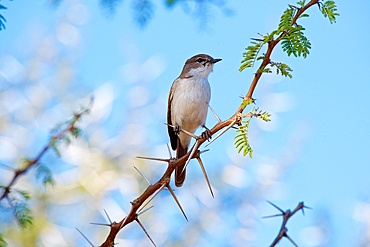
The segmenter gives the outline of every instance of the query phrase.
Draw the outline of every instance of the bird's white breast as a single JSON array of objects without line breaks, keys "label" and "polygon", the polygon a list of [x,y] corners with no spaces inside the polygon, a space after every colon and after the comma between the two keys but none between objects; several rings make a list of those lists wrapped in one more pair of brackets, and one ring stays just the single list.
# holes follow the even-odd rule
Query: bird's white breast
[{"label": "bird's white breast", "polygon": [[[207,78],[194,76],[190,78],[178,78],[176,83],[178,84],[174,92],[171,107],[171,120],[173,125],[178,125],[183,129],[190,132],[194,133],[199,126],[204,125],[206,120],[208,108],[208,104],[210,100],[211,92],[210,86]],[[179,138],[184,140],[184,142],[190,142],[190,137],[188,138]]]}]

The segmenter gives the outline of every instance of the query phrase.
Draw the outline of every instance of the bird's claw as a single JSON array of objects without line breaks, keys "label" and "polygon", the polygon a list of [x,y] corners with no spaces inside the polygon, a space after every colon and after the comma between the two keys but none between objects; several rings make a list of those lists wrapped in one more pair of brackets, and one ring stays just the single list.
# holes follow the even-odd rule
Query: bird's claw
[{"label": "bird's claw", "polygon": [[174,132],[176,135],[180,135],[179,134],[181,131],[181,127],[178,125],[177,125],[173,127]]},{"label": "bird's claw", "polygon": [[205,126],[201,126],[206,129],[204,130],[206,131],[202,132],[201,137],[207,139],[209,142],[211,138],[212,140],[212,135],[210,130]]}]

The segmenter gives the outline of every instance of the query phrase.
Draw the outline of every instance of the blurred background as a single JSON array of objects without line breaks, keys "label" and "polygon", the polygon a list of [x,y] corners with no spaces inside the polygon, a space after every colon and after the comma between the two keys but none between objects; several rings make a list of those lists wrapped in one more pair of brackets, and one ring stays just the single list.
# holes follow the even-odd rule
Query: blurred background
[{"label": "blurred background", "polygon": [[[80,125],[83,135],[70,144],[60,146],[61,157],[50,151],[40,161],[52,171],[55,185],[46,187],[36,179],[34,169],[19,179],[15,187],[29,192],[33,198],[29,202],[34,218],[33,225],[22,231],[9,210],[0,207],[0,231],[10,246],[90,246],[74,228],[80,229],[95,245],[101,245],[110,230],[89,223],[107,223],[104,209],[113,221],[120,221],[130,209],[130,202],[142,193],[148,184],[132,167],[136,167],[153,183],[158,180],[166,167],[163,163],[137,159],[136,156],[168,158],[166,117],[167,99],[171,84],[180,73],[185,60],[198,53],[206,53],[224,60],[216,65],[209,79],[212,87],[211,105],[222,119],[229,118],[237,109],[250,83],[256,68],[238,72],[242,54],[250,39],[273,31],[290,1],[226,1],[220,0],[134,1],[104,0],[87,2],[67,0],[41,1],[14,1],[1,1],[7,9],[0,12],[6,18],[5,29],[0,32],[0,185],[7,185],[14,172],[5,167],[20,167],[25,158],[34,158],[48,141],[50,130],[67,119],[94,96],[94,104],[90,114],[84,117]],[[269,246],[280,229],[281,218],[262,219],[279,212],[266,202],[271,201],[283,209],[293,208],[301,201],[313,208],[293,217],[288,223],[289,235],[299,246],[370,246],[370,144],[368,99],[370,91],[367,59],[370,55],[366,45],[370,37],[370,2],[363,0],[354,2],[337,0],[340,16],[336,24],[331,25],[315,6],[308,11],[311,17],[300,20],[312,45],[311,54],[305,59],[286,56],[278,46],[271,59],[288,63],[293,70],[293,80],[272,74],[263,76],[255,92],[256,106],[271,113],[272,122],[267,123],[253,118],[250,125],[250,142],[254,150],[252,159],[238,154],[233,144],[235,131],[231,130],[209,146],[202,158],[215,193],[215,199],[211,196],[198,164],[194,161],[190,162],[184,186],[175,191],[189,219],[185,220],[168,191],[162,191],[151,203],[155,207],[139,217],[157,246]],[[118,234],[117,246],[152,246],[138,224],[132,223]],[[217,121],[210,112],[206,123],[210,129]],[[278,246],[293,246],[286,238]]]}]

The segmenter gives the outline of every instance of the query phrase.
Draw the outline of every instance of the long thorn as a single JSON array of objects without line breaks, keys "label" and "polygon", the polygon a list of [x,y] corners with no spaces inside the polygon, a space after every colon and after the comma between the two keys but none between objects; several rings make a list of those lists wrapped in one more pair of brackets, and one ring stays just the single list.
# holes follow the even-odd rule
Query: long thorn
[{"label": "long thorn", "polygon": [[220,122],[222,121],[213,109],[208,103],[208,106],[213,114],[219,123]]},{"label": "long thorn", "polygon": [[141,215],[149,210],[154,207],[153,205],[141,211],[138,211],[137,216]]},{"label": "long thorn", "polygon": [[233,127],[233,126],[236,122],[234,119],[230,125],[229,125],[224,129],[223,130],[223,131],[219,133],[216,137],[211,140],[213,141],[211,141],[204,146],[205,147],[209,146],[211,143],[212,143],[227,131],[232,127]]},{"label": "long thorn", "polygon": [[170,159],[174,158],[172,156],[172,154],[170,148],[168,144],[168,142],[166,145],[167,147]]},{"label": "long thorn", "polygon": [[122,229],[125,224],[128,218],[127,215],[122,222],[119,228],[121,229],[121,227]]},{"label": "long thorn", "polygon": [[146,235],[154,246],[156,247],[156,245],[153,240],[149,235],[148,233],[142,224],[139,220],[140,219],[136,218],[137,223],[138,223]]},{"label": "long thorn", "polygon": [[94,246],[90,240],[77,228],[76,229],[85,239],[90,245],[90,246],[94,247]]},{"label": "long thorn", "polygon": [[261,218],[271,218],[276,217],[283,216],[283,214],[276,214],[274,215],[264,216]]},{"label": "long thorn", "polygon": [[111,224],[101,223],[91,223],[89,224],[103,226],[107,226],[111,227]]},{"label": "long thorn", "polygon": [[157,197],[157,195],[166,185],[167,184],[163,184],[149,199],[149,200],[144,203],[146,204],[144,204],[140,207],[138,211],[140,212],[142,210],[153,200],[156,195]]},{"label": "long thorn", "polygon": [[136,166],[133,166],[136,171],[147,181],[148,185],[151,185],[150,181],[142,174]]},{"label": "long thorn", "polygon": [[211,194],[214,199],[214,194],[211,187],[207,174],[201,159],[199,158],[201,157],[197,157],[197,160],[200,166],[206,181],[209,188]]},{"label": "long thorn", "polygon": [[104,211],[107,217],[110,224],[112,224],[112,222],[106,210],[104,208]]},{"label": "long thorn", "polygon": [[284,236],[296,247],[298,247],[298,245],[287,235]]},{"label": "long thorn", "polygon": [[192,146],[191,152],[186,162],[182,171],[180,172],[185,172],[185,170],[187,166],[192,158],[196,151],[197,149],[198,151],[199,146],[198,139],[193,147]]},{"label": "long thorn", "polygon": [[158,158],[154,158],[148,157],[138,156],[135,158],[150,160],[156,161],[167,162],[168,164],[169,160],[170,159]]},{"label": "long thorn", "polygon": [[268,203],[277,209],[283,214],[285,214],[285,212],[280,208],[278,206],[267,200]]},{"label": "long thorn", "polygon": [[180,129],[180,131],[194,138],[194,139],[198,139],[199,137],[192,133],[184,129]]},{"label": "long thorn", "polygon": [[170,186],[171,185],[167,185],[167,187],[170,192],[176,203],[180,209],[183,215],[188,222],[188,219],[182,207],[181,206],[181,205],[176,196],[174,192]]}]

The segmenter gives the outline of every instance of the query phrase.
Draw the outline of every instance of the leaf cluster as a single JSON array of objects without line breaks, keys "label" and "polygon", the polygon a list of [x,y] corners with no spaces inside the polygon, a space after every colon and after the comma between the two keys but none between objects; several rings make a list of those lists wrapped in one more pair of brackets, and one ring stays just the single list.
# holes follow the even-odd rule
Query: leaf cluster
[{"label": "leaf cluster", "polygon": [[254,39],[256,40],[252,40],[250,45],[244,50],[246,50],[243,54],[243,60],[241,61],[241,65],[239,69],[239,71],[243,71],[244,69],[253,67],[258,58],[258,56],[262,47],[266,44],[264,41],[265,40],[260,40]]},{"label": "leaf cluster", "polygon": [[271,67],[275,67],[276,69],[276,74],[281,74],[283,76],[287,77],[292,78],[292,73],[291,75],[292,70],[287,64],[279,62],[272,62],[270,63]]},{"label": "leaf cluster", "polygon": [[36,177],[37,179],[42,181],[43,185],[54,185],[55,183],[51,170],[46,166],[42,164],[40,164],[36,169]]},{"label": "leaf cluster", "polygon": [[[4,211],[12,210],[13,214],[16,219],[18,223],[22,228],[26,228],[32,224],[33,219],[32,214],[27,202],[31,197],[29,193],[26,191],[18,189],[13,189],[7,198],[8,198],[7,203],[3,202],[0,205],[0,210],[6,212]],[[2,189],[4,189],[4,186],[1,186]]]},{"label": "leaf cluster", "polygon": [[250,144],[248,139],[248,135],[249,125],[251,118],[250,118],[247,120],[242,121],[242,124],[238,126],[238,129],[236,130],[237,134],[234,138],[235,139],[234,143],[236,148],[237,148],[238,153],[242,153],[243,155],[244,156],[249,155],[250,158],[252,158],[253,150]]},{"label": "leaf cluster", "polygon": [[309,53],[309,51],[311,48],[311,44],[307,37],[305,36],[303,31],[306,29],[303,26],[296,24],[295,24],[284,31],[284,35],[282,37],[281,43],[283,51],[287,53],[288,57],[289,56],[293,54],[295,57],[299,57],[303,56],[305,59]]},{"label": "leaf cluster", "polygon": [[[253,67],[258,59],[266,62],[257,70],[257,73],[270,73],[273,71],[264,64],[268,64],[272,67],[276,67],[276,73],[292,79],[292,69],[287,64],[278,62],[271,61],[269,57],[267,58],[264,53],[261,57],[260,52],[264,47],[272,42],[277,43],[281,42],[282,50],[289,56],[301,57],[305,58],[309,55],[311,47],[311,43],[304,33],[305,29],[302,25],[298,24],[297,20],[305,17],[309,17],[309,15],[305,13],[301,13],[300,10],[306,5],[306,0],[297,1],[297,6],[289,5],[288,7],[281,16],[277,29],[266,35],[261,35],[262,37],[258,39],[253,39],[245,49],[239,70],[239,71],[243,71],[244,69]],[[340,15],[337,12],[337,8],[334,1],[329,0],[324,2],[318,2],[319,7],[324,16],[329,19],[331,23],[336,22],[336,17]]]},{"label": "leaf cluster", "polygon": [[341,15],[337,12],[337,7],[334,1],[328,0],[330,1],[320,2],[319,5],[318,5],[321,10],[321,11],[325,18],[328,18],[331,24],[336,23],[336,18]]},{"label": "leaf cluster", "polygon": [[250,158],[252,158],[253,150],[249,142],[248,135],[250,120],[254,117],[261,119],[266,122],[270,121],[271,114],[265,111],[259,110],[259,108],[253,108],[248,114],[248,119],[242,121],[242,124],[239,125],[237,130],[236,131],[237,135],[233,138],[235,139],[234,144],[238,151],[238,153],[242,153],[243,155],[244,156],[249,155]]},{"label": "leaf cluster", "polygon": [[[44,185],[54,185],[54,179],[51,170],[45,165],[40,163],[41,159],[48,150],[51,149],[59,156],[61,155],[58,147],[62,142],[68,145],[71,141],[71,137],[79,138],[81,131],[76,125],[85,114],[89,113],[93,103],[93,98],[91,98],[89,105],[81,110],[80,112],[74,114],[70,119],[54,128],[50,133],[51,136],[49,141],[34,159],[25,159],[23,163],[23,168],[14,171],[14,175],[11,183],[8,186],[0,185],[0,212],[3,208],[6,210],[12,210],[14,216],[21,227],[24,228],[32,224],[33,219],[30,208],[28,206],[28,201],[31,197],[29,193],[25,191],[13,188],[14,183],[19,176],[23,175],[32,168],[36,168],[35,173],[36,179],[41,180]],[[0,234],[0,245],[2,240]],[[1,200],[7,197],[7,200]],[[0,246],[6,246],[6,244]]]}]

